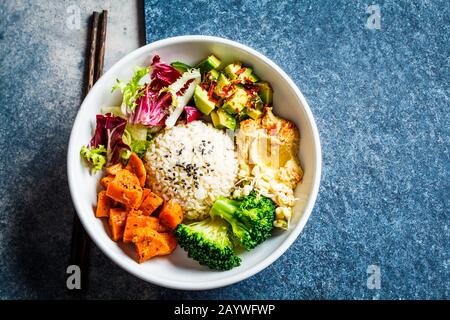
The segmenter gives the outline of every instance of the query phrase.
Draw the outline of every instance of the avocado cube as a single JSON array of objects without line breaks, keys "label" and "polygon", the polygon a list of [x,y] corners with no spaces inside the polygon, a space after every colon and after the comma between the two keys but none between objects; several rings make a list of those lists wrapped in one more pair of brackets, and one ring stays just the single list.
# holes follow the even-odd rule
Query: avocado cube
[{"label": "avocado cube", "polygon": [[210,70],[206,75],[206,78],[213,81],[218,81],[219,73],[216,69],[214,69]]},{"label": "avocado cube", "polygon": [[250,100],[250,104],[247,104],[246,107],[245,113],[253,119],[255,120],[262,116],[263,115],[263,111],[264,105],[260,97],[256,94],[255,94],[253,95],[252,95]]},{"label": "avocado cube", "polygon": [[260,81],[260,79],[256,74],[252,73],[249,77],[248,79],[252,82],[255,83],[259,81]]},{"label": "avocado cube", "polygon": [[202,73],[205,73],[213,69],[217,69],[220,65],[221,64],[221,60],[216,57],[217,56],[211,55],[199,63],[196,67],[196,68],[200,69],[201,74]]},{"label": "avocado cube", "polygon": [[258,109],[250,108],[246,110],[246,114],[251,117],[251,118],[255,120],[259,118],[263,115],[263,111],[260,109]]},{"label": "avocado cube", "polygon": [[176,62],[171,63],[171,66],[177,70],[178,71],[182,73],[183,73],[191,69],[192,69],[192,67],[184,63],[179,61],[174,61]]},{"label": "avocado cube", "polygon": [[213,123],[214,127],[221,129],[226,128],[230,129],[231,130],[235,130],[236,126],[236,121],[235,117],[234,117],[223,110],[222,109],[218,109],[211,112],[211,116]]},{"label": "avocado cube", "polygon": [[258,94],[262,100],[264,104],[264,105],[268,105],[272,104],[273,95],[273,91],[269,83],[265,81],[262,81],[255,84],[256,85],[259,87],[259,91]]},{"label": "avocado cube", "polygon": [[226,98],[230,96],[234,92],[233,88],[230,87],[231,83],[223,73],[220,73],[215,87],[214,92],[217,96]]},{"label": "avocado cube", "polygon": [[231,114],[239,114],[250,102],[251,97],[245,90],[238,86],[236,86],[236,90],[232,96],[226,100],[225,101],[222,107],[224,110]]},{"label": "avocado cube", "polygon": [[258,81],[259,81],[259,77],[256,76],[253,72],[252,68],[248,67],[243,67],[237,72],[238,74],[238,79],[239,79],[241,83],[254,83]]},{"label": "avocado cube", "polygon": [[223,69],[223,71],[228,78],[232,80],[234,80],[238,78],[238,76],[236,73],[240,70],[242,66],[240,62],[236,62],[238,63],[234,63],[230,64]]},{"label": "avocado cube", "polygon": [[[215,110],[210,113],[210,114],[214,127],[218,129],[222,129],[225,128],[221,125],[219,117],[217,114],[217,110]],[[219,108],[218,110],[220,110]]]},{"label": "avocado cube", "polygon": [[194,92],[194,101],[196,106],[203,114],[208,115],[212,112],[211,111],[215,109],[215,103],[209,99],[208,92],[200,87],[199,85],[196,85]]},{"label": "avocado cube", "polygon": [[253,71],[252,68],[247,67],[243,67],[237,72],[238,74],[238,79],[240,79],[242,83],[246,82],[246,81],[251,75]]}]

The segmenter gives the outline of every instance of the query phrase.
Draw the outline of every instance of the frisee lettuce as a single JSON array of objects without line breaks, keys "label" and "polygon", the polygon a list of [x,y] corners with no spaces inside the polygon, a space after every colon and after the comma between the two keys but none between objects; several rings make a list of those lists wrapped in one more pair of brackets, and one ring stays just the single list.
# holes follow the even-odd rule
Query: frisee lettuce
[{"label": "frisee lettuce", "polygon": [[123,140],[126,144],[130,145],[131,149],[127,154],[124,153],[122,157],[127,160],[132,151],[137,154],[139,158],[143,159],[147,150],[150,145],[152,137],[151,133],[146,128],[139,125],[127,125],[127,129],[125,129],[123,136]]},{"label": "frisee lettuce", "polygon": [[134,140],[133,142],[132,140],[131,146],[132,152],[136,153],[139,158],[143,159],[147,150],[150,145],[151,141],[145,140]]},{"label": "frisee lettuce", "polygon": [[149,74],[151,67],[143,68],[137,67],[131,80],[127,83],[124,82],[116,78],[117,83],[113,87],[111,92],[113,92],[119,88],[123,95],[123,103],[128,107],[131,112],[133,112],[137,105],[137,99],[143,95],[143,91],[142,90],[145,86],[145,84],[141,84],[141,79],[145,76]]},{"label": "frisee lettuce", "polygon": [[80,153],[82,157],[86,159],[92,166],[93,170],[94,173],[98,171],[102,170],[107,161],[106,157],[107,151],[104,145],[100,145],[96,148],[90,148],[86,146],[82,146]]}]

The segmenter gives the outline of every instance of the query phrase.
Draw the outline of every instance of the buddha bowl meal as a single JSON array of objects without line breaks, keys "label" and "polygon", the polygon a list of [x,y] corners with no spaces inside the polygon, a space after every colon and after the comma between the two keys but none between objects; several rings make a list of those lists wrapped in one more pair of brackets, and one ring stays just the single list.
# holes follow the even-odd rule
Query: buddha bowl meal
[{"label": "buddha bowl meal", "polygon": [[134,248],[136,262],[143,263],[150,259],[163,259],[179,246],[185,250],[190,258],[207,267],[217,270],[228,270],[241,265],[241,252],[251,250],[271,237],[274,229],[289,230],[296,200],[294,190],[302,180],[303,172],[298,155],[300,140],[299,130],[294,123],[277,116],[277,106],[272,103],[273,90],[269,82],[259,78],[255,69],[238,61],[224,65],[218,56],[212,54],[192,66],[181,61],[163,62],[158,55],[152,56],[152,63],[147,67],[135,69],[131,79],[118,79],[112,90],[122,92],[122,104],[115,106],[102,106],[101,113],[96,116],[93,138],[80,148],[81,160],[92,173],[102,171],[95,212],[96,217],[107,220],[111,239]]}]

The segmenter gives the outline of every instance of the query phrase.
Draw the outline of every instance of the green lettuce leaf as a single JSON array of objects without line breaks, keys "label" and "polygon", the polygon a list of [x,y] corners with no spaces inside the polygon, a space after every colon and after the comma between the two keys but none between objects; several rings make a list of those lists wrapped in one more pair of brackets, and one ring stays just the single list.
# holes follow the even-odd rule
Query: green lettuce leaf
[{"label": "green lettuce leaf", "polygon": [[80,153],[82,157],[86,159],[92,166],[93,170],[94,173],[98,171],[102,170],[107,161],[106,157],[107,151],[105,147],[106,146],[100,145],[96,148],[90,148],[86,146],[82,146]]},{"label": "green lettuce leaf", "polygon": [[150,72],[151,67],[143,68],[137,67],[136,71],[130,81],[126,83],[118,79],[117,78],[117,83],[113,86],[112,91],[113,93],[116,89],[120,89],[123,95],[123,101],[128,108],[133,112],[137,105],[137,101],[139,97],[143,95],[142,89],[144,88],[145,84],[140,84],[141,79]]},{"label": "green lettuce leaf", "polygon": [[145,140],[133,140],[131,144],[131,151],[137,154],[139,158],[143,159],[147,150],[150,145],[151,141]]}]

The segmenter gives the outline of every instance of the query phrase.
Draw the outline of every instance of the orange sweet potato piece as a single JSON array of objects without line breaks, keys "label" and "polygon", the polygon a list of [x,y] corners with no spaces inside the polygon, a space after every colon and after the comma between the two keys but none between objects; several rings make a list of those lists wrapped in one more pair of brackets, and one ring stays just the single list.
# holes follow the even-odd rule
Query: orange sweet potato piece
[{"label": "orange sweet potato piece", "polygon": [[132,239],[132,242],[135,243],[141,242],[148,239],[149,237],[151,238],[155,237],[156,232],[157,233],[159,234],[157,231],[148,226],[144,227],[140,227],[135,229],[135,231],[134,235]]},{"label": "orange sweet potato piece", "polygon": [[148,227],[149,227],[158,232],[166,232],[170,231],[167,227],[161,224],[160,219],[159,219],[155,217],[148,217]]},{"label": "orange sweet potato piece", "polygon": [[104,217],[108,217],[111,205],[111,203],[110,198],[106,195],[106,191],[100,191],[98,194],[98,198],[96,212],[96,217],[99,218]]},{"label": "orange sweet potato piece", "polygon": [[161,224],[167,227],[172,230],[174,229],[182,222],[183,218],[183,214],[181,206],[173,198],[166,203],[164,205],[159,215],[159,218],[161,222]]},{"label": "orange sweet potato piece", "polygon": [[135,243],[136,250],[138,257],[138,262],[141,263],[147,260],[156,256],[165,255],[170,254],[173,250],[169,246],[169,244],[165,236],[155,231],[154,231],[146,235],[145,240]]},{"label": "orange sweet potato piece", "polygon": [[119,171],[123,169],[123,167],[121,163],[116,163],[118,164],[115,164],[106,168],[106,173],[109,175],[116,175]]},{"label": "orange sweet potato piece", "polygon": [[151,190],[147,188],[142,188],[142,196],[140,205],[138,209],[139,210],[141,210],[140,207],[144,201],[146,197],[149,193],[150,191],[151,193]]},{"label": "orange sweet potato piece", "polygon": [[126,220],[127,220],[127,212],[125,209],[119,208],[112,208],[110,209],[109,220],[109,224],[111,228],[111,231],[114,242],[115,241],[122,239]]},{"label": "orange sweet potato piece", "polygon": [[170,250],[170,252],[172,252],[176,249],[177,245],[177,241],[175,236],[173,233],[169,232],[160,233],[160,235],[164,237],[167,243]]},{"label": "orange sweet potato piece", "polygon": [[161,225],[158,218],[135,214],[133,213],[129,214],[126,223],[123,238],[123,242],[132,242],[132,241],[136,242],[141,240],[145,237],[145,233],[150,229],[159,232],[167,232],[168,230],[167,228]]},{"label": "orange sweet potato piece", "polygon": [[113,175],[109,175],[104,177],[100,180],[100,184],[105,188],[107,188],[109,184],[114,178],[115,176]]},{"label": "orange sweet potato piece", "polygon": [[163,199],[149,190],[150,189],[143,189],[143,194],[142,199],[143,199],[141,204],[138,209],[142,211],[144,215],[151,215],[159,206],[163,204]]},{"label": "orange sweet potato piece", "polygon": [[118,202],[123,204],[129,208],[136,208],[140,205],[142,198],[142,189],[140,186],[139,181],[136,175],[127,170],[120,170],[112,181],[108,185],[106,193],[109,197]]},{"label": "orange sweet potato piece", "polygon": [[141,187],[144,187],[146,179],[146,170],[144,165],[141,159],[134,153],[132,153],[129,159],[127,164],[126,169],[134,173],[135,173],[139,180]]}]

